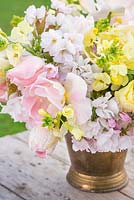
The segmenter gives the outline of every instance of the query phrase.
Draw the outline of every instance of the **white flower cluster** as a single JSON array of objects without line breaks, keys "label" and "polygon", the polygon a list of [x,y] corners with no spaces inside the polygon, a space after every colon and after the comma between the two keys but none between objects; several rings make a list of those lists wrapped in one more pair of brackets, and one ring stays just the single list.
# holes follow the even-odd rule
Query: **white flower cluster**
[{"label": "white flower cluster", "polygon": [[29,7],[25,12],[25,20],[31,25],[33,25],[36,21],[37,20],[42,21],[45,16],[46,12],[46,10],[45,6],[41,6],[40,8],[37,8],[33,5]]},{"label": "white flower cluster", "polygon": [[45,7],[37,8],[36,10],[35,6],[30,6],[25,12],[26,16],[25,17],[26,22],[32,25],[38,20],[42,20],[45,16],[45,25],[43,33],[41,35],[41,46],[44,52],[52,56],[53,60],[59,68],[59,71],[64,74],[72,71],[74,73],[81,76],[86,82],[88,86],[88,94],[92,90],[91,83],[93,78],[92,67],[89,63],[90,61],[86,56],[84,51],[83,42],[84,34],[92,28],[94,27],[94,20],[93,16],[89,15],[85,16],[81,15],[78,11],[78,7],[67,3],[66,1],[52,0],[51,2],[51,6],[53,10],[46,11]]},{"label": "white flower cluster", "polygon": [[[89,17],[85,17],[81,15],[79,16],[66,15],[62,13],[60,13],[53,17],[52,18],[53,14],[48,15],[49,19],[49,21],[46,16],[46,18],[47,26],[41,36],[41,47],[43,48],[44,52],[49,52],[49,53],[53,58],[54,62],[63,64],[75,62],[76,57],[82,55],[80,54],[84,54],[83,43],[83,39],[84,33],[88,31],[89,29],[93,27],[93,18]],[[47,32],[48,27],[52,27],[50,26],[55,26],[58,28],[55,30],[50,28]],[[51,20],[50,19],[50,15],[52,15]]]}]

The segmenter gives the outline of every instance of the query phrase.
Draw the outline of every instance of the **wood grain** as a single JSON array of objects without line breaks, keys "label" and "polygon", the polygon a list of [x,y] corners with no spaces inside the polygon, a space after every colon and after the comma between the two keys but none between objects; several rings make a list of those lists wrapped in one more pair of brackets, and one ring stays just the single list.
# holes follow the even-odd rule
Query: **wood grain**
[{"label": "wood grain", "polygon": [[[27,144],[28,132],[15,136],[10,136],[0,139],[0,183],[21,197],[27,200],[88,200],[125,200],[134,199],[134,193],[132,188],[134,184],[133,179],[131,179],[132,183],[127,187],[120,192],[116,192],[105,194],[95,194],[82,192],[77,190],[73,188],[67,183],[66,178],[66,174],[68,170],[69,166],[69,160],[66,148],[64,143],[59,145],[56,150],[53,156],[49,157],[45,160],[35,157],[29,149]],[[132,162],[131,165],[127,164],[128,171],[129,177],[133,173],[132,164]],[[9,197],[1,200],[13,200]],[[13,198],[15,200],[19,200],[21,199]],[[3,191],[3,197],[5,194]]]},{"label": "wood grain", "polygon": [[17,195],[5,188],[1,186],[0,187],[0,200],[21,200],[24,198],[18,197],[18,195]]}]

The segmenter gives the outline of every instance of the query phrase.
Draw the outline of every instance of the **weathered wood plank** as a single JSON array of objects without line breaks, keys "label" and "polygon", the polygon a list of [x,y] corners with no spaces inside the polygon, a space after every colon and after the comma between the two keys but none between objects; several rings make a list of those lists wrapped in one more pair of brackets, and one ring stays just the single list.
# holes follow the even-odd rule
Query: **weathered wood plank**
[{"label": "weathered wood plank", "polygon": [[[131,199],[118,192],[107,194],[92,194],[78,191],[70,186],[66,181],[65,177],[68,169],[68,165],[61,161],[54,158],[49,158],[45,160],[40,159],[32,155],[32,154],[25,143],[19,140],[14,137],[7,137],[0,139],[0,149],[1,147],[0,156],[0,183],[1,183],[15,192],[24,198],[28,200],[38,200],[36,199],[45,200],[89,200],[87,199],[94,200],[114,200],[112,199],[119,200],[127,200]],[[13,200],[9,198],[8,200]],[[58,152],[58,147],[57,150]]]},{"label": "weathered wood plank", "polygon": [[0,186],[0,200],[21,200],[23,199],[17,196],[13,193],[7,189],[3,188],[5,187]]},{"label": "weathered wood plank", "polygon": [[129,178],[129,183],[125,188],[121,190],[121,193],[126,195],[132,198],[133,200],[134,198],[134,154],[132,154],[130,159],[128,163],[126,164],[126,168]]}]

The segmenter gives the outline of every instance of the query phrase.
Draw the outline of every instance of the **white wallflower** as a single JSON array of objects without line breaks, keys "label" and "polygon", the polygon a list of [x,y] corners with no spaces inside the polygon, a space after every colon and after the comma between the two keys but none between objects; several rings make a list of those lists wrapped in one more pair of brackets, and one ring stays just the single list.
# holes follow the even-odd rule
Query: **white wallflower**
[{"label": "white wallflower", "polygon": [[92,16],[89,16],[85,17],[82,15],[78,16],[66,15],[66,17],[65,17],[63,22],[60,28],[60,30],[64,33],[79,33],[83,35],[92,28],[94,27],[94,20]]},{"label": "white wallflower", "polygon": [[118,131],[112,130],[114,129],[109,129],[108,131],[104,131],[100,133],[96,139],[97,141],[97,147],[98,151],[103,152],[109,152],[109,151],[113,152],[117,152],[119,149],[119,139],[120,135],[119,137],[120,132]]},{"label": "white wallflower", "polygon": [[77,52],[82,51],[84,51],[83,46],[83,35],[78,33],[65,33],[64,35],[64,39],[68,40],[68,42],[74,46]]},{"label": "white wallflower", "polygon": [[93,107],[97,108],[96,109],[96,112],[97,116],[101,117],[102,118],[107,119],[113,117],[118,114],[119,110],[119,109],[118,105],[115,99],[114,98],[110,98],[113,96],[109,93],[111,92],[107,92],[105,96],[104,97],[102,96],[98,98],[93,101],[92,102]]},{"label": "white wallflower", "polygon": [[64,21],[67,16],[66,15],[62,13],[58,13],[56,17],[56,21],[57,25],[62,26],[60,25],[64,24]]},{"label": "white wallflower", "polygon": [[53,30],[51,29],[47,32],[42,33],[41,38],[41,47],[43,48],[44,52],[50,52],[50,56],[51,55],[53,56],[56,52],[57,54],[57,50],[58,50],[60,45],[59,45],[62,39],[62,32],[58,30]]},{"label": "white wallflower", "polygon": [[45,30],[50,26],[55,26],[56,24],[56,16],[51,13],[48,13],[46,18],[45,29]]},{"label": "white wallflower", "polygon": [[36,14],[37,19],[41,21],[45,16],[46,12],[46,10],[45,6],[40,6],[42,7],[38,8],[37,7]]},{"label": "white wallflower", "polygon": [[99,133],[100,135],[101,129],[101,127],[99,121],[98,123],[98,119],[97,121],[89,121],[81,127],[84,129],[85,135],[86,138],[90,139],[97,136]]},{"label": "white wallflower", "polygon": [[36,8],[33,4],[32,6],[29,6],[25,12],[26,16],[25,14],[25,20],[31,25],[35,22],[36,18]]},{"label": "white wallflower", "polygon": [[42,7],[35,9],[37,8],[33,5],[31,6],[29,6],[27,10],[25,12],[25,20],[31,25],[33,25],[36,21],[37,19],[41,21],[45,16],[46,12],[46,8],[44,6],[40,6]]},{"label": "white wallflower", "polygon": [[90,96],[90,92],[92,91],[92,86],[93,76],[92,67],[89,63],[90,59],[88,58],[84,59],[83,56],[78,56],[78,58],[76,60],[76,65],[73,67],[72,72],[80,76],[84,79],[87,84],[88,90],[88,96]]},{"label": "white wallflower", "polygon": [[73,60],[73,55],[75,55],[75,50],[74,46],[70,43],[69,44],[68,40],[62,39],[58,44],[57,48],[57,52],[56,52],[52,55],[54,55],[54,61],[60,63],[65,63],[70,61],[71,63]]},{"label": "white wallflower", "polygon": [[20,121],[21,122],[26,122],[28,118],[27,113],[25,109],[22,105],[22,97],[23,99],[22,95],[21,98],[19,95],[19,98],[15,92],[14,94],[10,95],[9,99],[8,100],[6,105],[2,107],[1,113],[4,113],[2,114],[6,113],[10,114],[14,120],[16,122]]},{"label": "white wallflower", "polygon": [[77,8],[76,7],[69,4],[68,3],[66,0],[51,0],[51,7],[54,9],[58,10],[60,12],[67,14],[72,14],[77,13]]}]

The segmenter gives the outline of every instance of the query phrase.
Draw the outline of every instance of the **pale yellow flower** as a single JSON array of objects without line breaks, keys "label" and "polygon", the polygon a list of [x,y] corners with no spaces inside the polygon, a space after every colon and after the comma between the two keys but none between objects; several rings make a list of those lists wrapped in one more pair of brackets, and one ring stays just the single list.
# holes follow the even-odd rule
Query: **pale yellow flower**
[{"label": "pale yellow flower", "polygon": [[43,109],[39,109],[38,112],[38,114],[44,117],[46,116],[46,111]]},{"label": "pale yellow flower", "polygon": [[10,66],[10,64],[7,58],[6,59],[6,54],[5,50],[3,51],[1,51],[0,54],[0,83],[4,82],[6,79],[6,71]]},{"label": "pale yellow flower", "polygon": [[74,111],[69,104],[67,107],[66,105],[63,109],[62,113],[67,119],[67,120],[75,118],[74,117]]},{"label": "pale yellow flower", "polygon": [[126,112],[134,112],[134,80],[130,82],[127,86],[123,88],[118,91],[115,92],[115,97],[118,103],[119,103],[120,109],[121,111]]},{"label": "pale yellow flower", "polygon": [[34,29],[34,28],[27,23],[28,22],[23,21],[19,23],[18,26],[13,28],[11,32],[11,36],[10,39],[11,41],[20,43],[27,44],[29,43],[28,36],[28,34],[32,33]]},{"label": "pale yellow flower", "polygon": [[128,81],[127,70],[127,66],[125,65],[111,65],[110,68],[110,72],[111,80],[114,85],[121,86],[121,85],[124,86],[128,83],[129,79]]},{"label": "pale yellow flower", "polygon": [[62,139],[65,134],[67,134],[68,131],[64,125],[62,125],[60,129],[55,129],[57,128],[52,129],[53,135],[59,139],[60,141]]},{"label": "pale yellow flower", "polygon": [[92,55],[92,50],[91,52],[90,47],[92,46],[94,39],[95,41],[96,35],[98,31],[96,28],[94,28],[88,32],[84,35],[84,39],[83,42],[85,50],[88,55],[92,57],[91,53]]},{"label": "pale yellow flower", "polygon": [[24,51],[23,47],[19,44],[17,43],[15,44],[10,44],[6,50],[7,57],[11,65],[16,66],[20,61],[20,59]]},{"label": "pale yellow flower", "polygon": [[72,131],[71,129],[71,134],[73,135],[76,140],[82,140],[80,139],[85,136],[84,135],[83,129],[82,131],[79,127],[75,126],[77,127],[73,127]]},{"label": "pale yellow flower", "polygon": [[105,72],[106,73],[94,73],[94,79],[96,80],[94,80],[92,85],[93,89],[93,90],[97,91],[101,91],[107,89],[109,86],[111,82],[110,76]]}]

